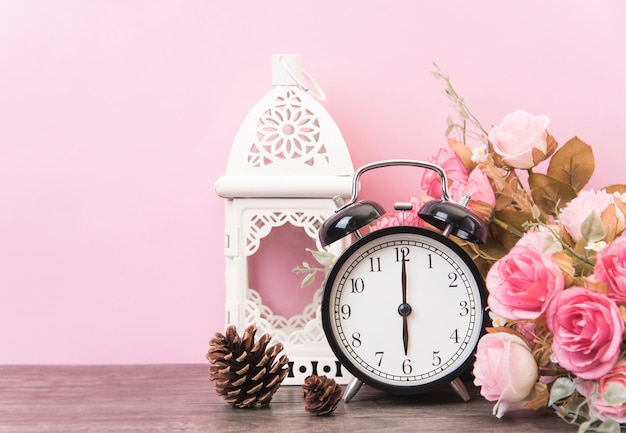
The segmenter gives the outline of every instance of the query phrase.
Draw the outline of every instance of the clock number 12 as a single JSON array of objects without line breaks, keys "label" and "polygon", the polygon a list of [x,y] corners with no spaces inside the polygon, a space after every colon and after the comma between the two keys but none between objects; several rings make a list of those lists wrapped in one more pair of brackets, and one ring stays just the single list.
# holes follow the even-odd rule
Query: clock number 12
[{"label": "clock number 12", "polygon": [[403,262],[411,260],[408,258],[410,251],[411,250],[407,247],[397,247],[395,248],[396,254],[396,262]]}]

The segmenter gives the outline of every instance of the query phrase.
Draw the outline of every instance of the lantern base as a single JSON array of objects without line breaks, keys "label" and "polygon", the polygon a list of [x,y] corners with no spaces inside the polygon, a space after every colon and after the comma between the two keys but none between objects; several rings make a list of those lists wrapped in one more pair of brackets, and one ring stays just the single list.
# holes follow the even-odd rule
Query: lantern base
[{"label": "lantern base", "polygon": [[338,361],[331,352],[328,357],[322,356],[313,357],[301,356],[293,356],[288,353],[289,361],[289,373],[282,383],[284,385],[302,385],[307,377],[311,375],[325,376],[334,379],[337,384],[346,385],[354,378]]}]

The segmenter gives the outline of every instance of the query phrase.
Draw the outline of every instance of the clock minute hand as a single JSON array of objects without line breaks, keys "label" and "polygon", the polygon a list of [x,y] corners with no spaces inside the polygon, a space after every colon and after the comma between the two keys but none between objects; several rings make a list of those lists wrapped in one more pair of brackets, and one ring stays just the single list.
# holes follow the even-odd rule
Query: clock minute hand
[{"label": "clock minute hand", "polygon": [[[411,312],[411,307],[407,302],[407,288],[406,265],[406,258],[405,254],[402,254],[401,280],[402,290],[402,304],[398,307],[398,311],[403,320],[403,344],[405,356],[408,356],[408,344],[409,340],[408,331],[408,316]],[[394,209],[402,211],[402,226],[405,222],[405,211],[413,209],[413,204],[409,202],[399,202],[394,204]]]},{"label": "clock minute hand", "polygon": [[411,308],[407,303],[407,287],[406,266],[406,262],[403,257],[402,262],[401,278],[402,292],[402,303],[398,309],[399,314],[403,317],[403,344],[405,356],[408,355],[408,343],[409,339],[408,332],[408,316],[410,313]]}]

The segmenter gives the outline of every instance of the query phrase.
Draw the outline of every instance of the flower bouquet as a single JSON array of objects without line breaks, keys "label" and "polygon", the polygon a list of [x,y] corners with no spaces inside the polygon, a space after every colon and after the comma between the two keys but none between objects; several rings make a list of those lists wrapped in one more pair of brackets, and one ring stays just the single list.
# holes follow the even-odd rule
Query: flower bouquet
[{"label": "flower bouquet", "polygon": [[[454,105],[458,120],[448,118],[448,148],[440,150],[432,160],[445,169],[450,178],[452,198],[459,199],[461,194],[471,194],[469,206],[489,223],[489,236],[486,245],[462,244],[484,272],[488,294],[488,306],[492,324],[479,342],[473,374],[482,396],[495,403],[493,413],[499,417],[514,409],[551,409],[566,422],[579,425],[579,431],[619,432],[621,423],[626,424],[626,355],[624,341],[626,310],[626,237],[624,233],[626,208],[626,185],[613,185],[596,191],[584,189],[594,172],[595,166],[592,148],[575,136],[560,147],[548,131],[549,119],[519,110],[508,115],[497,125],[486,131],[451,85],[449,78],[437,68],[434,74],[446,82],[446,93]],[[438,180],[427,174],[421,179],[426,201],[438,190]],[[390,216],[377,225],[394,225],[394,216]],[[473,149],[468,143],[471,138],[479,142]]]},{"label": "flower bouquet", "polygon": [[[450,197],[458,202],[464,194],[471,196],[468,206],[488,223],[489,234],[486,244],[478,245],[456,239],[475,261],[485,278],[488,294],[488,308],[492,323],[478,345],[473,372],[474,382],[487,400],[496,402],[492,413],[498,417],[517,409],[551,410],[568,423],[579,425],[579,432],[619,432],[621,424],[626,424],[626,346],[624,342],[626,311],[626,185],[612,185],[597,191],[584,189],[596,170],[592,148],[575,136],[560,147],[548,131],[549,118],[519,110],[505,116],[501,122],[487,131],[472,113],[453,87],[449,78],[435,65],[434,75],[446,82],[445,93],[452,103],[455,115],[447,118],[448,147],[440,149],[430,160],[442,167],[448,176]],[[420,196],[410,197],[414,210],[391,213],[377,220],[371,230],[402,224],[422,226],[426,224],[416,215],[422,204],[429,200],[441,198],[440,180],[431,170],[422,176]],[[302,285],[311,284],[317,272],[325,272],[334,260],[330,253],[310,251],[321,266],[313,267],[306,263],[293,271],[307,274]]]}]

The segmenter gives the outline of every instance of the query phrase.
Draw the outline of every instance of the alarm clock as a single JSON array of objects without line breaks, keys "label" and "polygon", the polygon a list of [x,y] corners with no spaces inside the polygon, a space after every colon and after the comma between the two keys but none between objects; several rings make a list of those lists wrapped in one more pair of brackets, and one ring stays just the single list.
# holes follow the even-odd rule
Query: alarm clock
[{"label": "alarm clock", "polygon": [[[357,239],[336,259],[325,280],[321,304],[322,326],[330,346],[339,361],[355,377],[344,392],[343,400],[348,403],[363,384],[394,394],[415,394],[430,390],[449,383],[464,401],[469,400],[469,395],[460,377],[471,363],[480,336],[484,333],[486,298],[485,284],[477,267],[468,254],[448,236],[452,235],[473,243],[484,243],[487,235],[486,224],[466,207],[468,195],[459,203],[453,201],[448,192],[448,181],[444,170],[439,165],[413,160],[387,160],[364,165],[354,173],[352,185],[352,198],[324,222],[319,232],[321,244],[326,246],[348,235],[354,235]],[[386,213],[380,205],[372,201],[357,201],[360,176],[369,170],[398,165],[419,167],[435,171],[441,179],[442,199],[428,201],[417,214],[435,230],[403,225],[380,229],[363,236],[357,231]],[[404,211],[411,209],[411,203],[397,203],[395,208]]]}]

